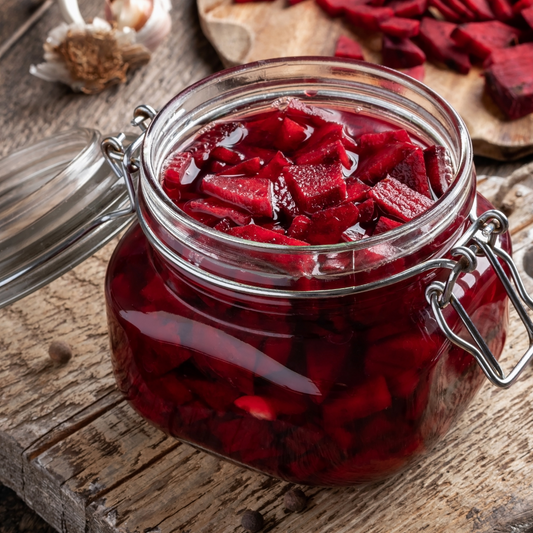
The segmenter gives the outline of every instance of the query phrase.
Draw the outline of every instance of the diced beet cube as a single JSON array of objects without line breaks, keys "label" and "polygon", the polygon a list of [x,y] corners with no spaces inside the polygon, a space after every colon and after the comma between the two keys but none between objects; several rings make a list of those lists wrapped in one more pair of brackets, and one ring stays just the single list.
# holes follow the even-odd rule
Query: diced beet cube
[{"label": "diced beet cube", "polygon": [[403,224],[402,223],[391,219],[381,215],[377,223],[373,234],[376,235],[384,233],[397,227]]},{"label": "diced beet cube", "polygon": [[320,211],[312,215],[307,237],[307,241],[311,244],[317,245],[334,244],[339,242],[342,234],[345,230],[357,222],[359,213],[358,207],[351,203],[346,203],[341,205]]},{"label": "diced beet cube", "polygon": [[295,217],[301,214],[301,213],[289,189],[284,176],[282,172],[273,182],[273,188],[276,207],[283,215],[287,220],[291,220]]},{"label": "diced beet cube", "polygon": [[242,396],[234,401],[235,405],[239,408],[247,412],[251,415],[261,420],[275,420],[277,417],[277,413],[271,403],[265,398],[258,396]]},{"label": "diced beet cube", "polygon": [[424,65],[420,65],[418,66],[417,66],[405,69],[401,69],[402,72],[407,75],[422,82],[424,81],[425,73],[425,69]]},{"label": "diced beet cube", "polygon": [[287,166],[292,164],[282,153],[278,151],[268,164],[263,167],[257,175],[256,178],[261,179],[265,178],[271,181],[275,181],[283,172],[283,167]]},{"label": "diced beet cube", "polygon": [[450,8],[455,11],[455,12],[459,17],[461,22],[468,22],[477,20],[476,14],[465,5],[464,0],[443,0],[446,5]]},{"label": "diced beet cube", "polygon": [[387,145],[380,150],[373,153],[369,156],[361,159],[355,174],[361,181],[370,184],[374,184],[385,177],[388,173],[414,150],[415,146],[411,144],[399,142],[395,142]]},{"label": "diced beet cube", "polygon": [[346,9],[346,19],[357,27],[361,27],[366,29],[378,31],[380,22],[385,20],[394,16],[394,11],[387,7],[376,7],[364,5],[357,5]]},{"label": "diced beet cube", "polygon": [[316,128],[312,136],[295,155],[297,156],[303,153],[308,152],[319,146],[324,146],[338,140],[341,141],[345,149],[353,152],[357,152],[357,143],[346,133],[343,125],[335,123],[328,123],[319,128]]},{"label": "diced beet cube", "polygon": [[378,133],[371,133],[362,135],[359,139],[360,154],[363,156],[381,149],[385,147],[385,146],[394,142],[399,142],[410,143],[411,141],[407,131],[402,129],[398,130],[390,130]]},{"label": "diced beet cube", "polygon": [[362,182],[358,179],[354,177],[350,177],[346,180],[347,196],[347,201],[361,201],[365,199],[368,191],[370,190],[370,186]]},{"label": "diced beet cube", "polygon": [[423,51],[414,43],[409,39],[390,37],[384,34],[382,44],[382,49],[383,63],[392,68],[408,68],[421,65],[426,61],[426,57]]},{"label": "diced beet cube", "polygon": [[296,150],[300,145],[303,142],[308,138],[308,129],[287,117],[285,117],[279,131],[275,141],[275,145],[280,151],[289,152]]},{"label": "diced beet cube", "polygon": [[272,148],[277,135],[283,121],[284,115],[280,112],[274,112],[265,118],[249,121],[246,125],[248,132],[244,140],[247,145],[252,145],[267,148]]},{"label": "diced beet cube", "polygon": [[421,149],[417,148],[401,162],[390,171],[390,176],[396,179],[409,187],[415,191],[429,198],[431,198],[428,182],[423,151]]},{"label": "diced beet cube", "polygon": [[296,246],[308,246],[308,243],[292,238],[254,224],[251,224],[247,226],[239,226],[231,229],[228,233],[234,236],[253,241],[279,245]]},{"label": "diced beet cube", "polygon": [[359,210],[358,223],[368,223],[372,221],[374,217],[375,209],[375,203],[373,199],[368,199],[361,203],[356,206]]},{"label": "diced beet cube", "polygon": [[392,17],[385,20],[380,23],[380,30],[384,33],[388,35],[400,38],[408,38],[416,36],[419,32],[419,26],[420,24],[418,20],[396,17]]},{"label": "diced beet cube", "polygon": [[311,220],[304,215],[299,215],[294,218],[288,230],[287,229],[287,234],[289,237],[304,241],[306,241],[307,236]]},{"label": "diced beet cube", "polygon": [[323,412],[324,420],[331,424],[340,425],[357,419],[364,418],[373,414],[384,410],[390,407],[392,403],[392,399],[385,380],[381,375],[354,388],[350,392],[323,405]]},{"label": "diced beet cube", "polygon": [[437,197],[441,197],[447,190],[453,179],[453,168],[445,146],[435,145],[424,149],[424,156],[427,174],[431,188]]},{"label": "diced beet cube", "polygon": [[346,185],[343,177],[341,162],[333,164],[300,165],[289,166],[284,168],[284,176],[286,180],[290,191],[300,210],[305,213],[314,213],[325,208],[338,204],[344,201],[346,197]]},{"label": "diced beet cube", "polygon": [[404,17],[409,18],[416,17],[422,15],[426,11],[427,7],[427,0],[395,0],[389,3],[388,3],[387,7],[393,9],[395,16],[400,17]]},{"label": "diced beet cube", "polygon": [[210,155],[211,157],[228,164],[235,165],[243,161],[244,157],[243,155],[233,150],[227,148],[223,146],[218,146],[212,150]]},{"label": "diced beet cube", "polygon": [[531,29],[533,29],[533,7],[529,7],[521,11],[521,14],[524,19]]},{"label": "diced beet cube", "polygon": [[317,147],[307,152],[302,153],[295,158],[296,165],[307,165],[321,163],[325,164],[340,161],[346,169],[351,169],[353,165],[353,161],[349,157],[343,144],[339,139],[325,144],[321,144]]},{"label": "diced beet cube", "polygon": [[187,147],[186,151],[191,153],[194,158],[196,165],[201,169],[203,164],[208,161],[212,150],[216,147],[232,139],[238,140],[244,136],[246,132],[241,124],[236,122],[226,122],[217,124],[202,135],[200,140],[195,141],[191,146]]},{"label": "diced beet cube", "polygon": [[364,4],[368,3],[368,0],[316,0],[316,3],[325,11],[331,16],[334,17],[339,16],[343,14],[347,6],[357,4]]},{"label": "diced beet cube", "polygon": [[299,118],[310,120],[314,126],[322,126],[329,122],[335,122],[335,115],[330,111],[313,105],[309,105],[295,98],[291,98],[285,110],[286,115],[296,120]]},{"label": "diced beet cube", "polygon": [[364,60],[363,52],[361,47],[359,43],[348,37],[344,35],[341,35],[337,42],[335,51],[334,56],[339,57],[348,58],[358,60]]},{"label": "diced beet cube", "polygon": [[252,217],[247,213],[238,209],[215,198],[201,198],[197,200],[192,200],[188,202],[189,209],[193,212],[205,213],[222,219],[225,218],[229,218],[238,225],[247,225],[252,221]]},{"label": "diced beet cube", "polygon": [[504,48],[519,40],[521,33],[519,30],[499,21],[486,21],[460,25],[453,31],[452,36],[456,43],[469,53],[481,59],[486,59],[494,49]]},{"label": "diced beet cube", "polygon": [[484,69],[495,63],[512,62],[521,63],[527,62],[528,58],[533,57],[533,42],[531,42],[508,48],[493,50],[491,54],[486,59],[483,64]]},{"label": "diced beet cube", "polygon": [[422,48],[433,58],[446,64],[452,68],[463,74],[467,74],[471,67],[469,56],[454,44],[451,34],[455,30],[456,25],[449,22],[440,21],[427,17],[423,17],[421,22],[419,38]]},{"label": "diced beet cube", "polygon": [[529,56],[522,62],[503,62],[495,63],[485,71],[485,78],[487,91],[498,106],[509,119],[514,120],[533,112],[533,56]]},{"label": "diced beet cube", "polygon": [[196,165],[192,156],[189,152],[182,152],[173,156],[168,165],[164,171],[164,184],[166,188],[177,188],[181,186],[190,185],[196,178],[200,170]]},{"label": "diced beet cube", "polygon": [[489,0],[490,6],[496,17],[500,21],[505,22],[509,21],[514,18],[514,14],[511,4],[508,0]]},{"label": "diced beet cube", "polygon": [[494,20],[495,16],[487,0],[464,0],[465,5],[475,14],[478,20],[482,21],[489,20]]},{"label": "diced beet cube", "polygon": [[443,0],[427,0],[432,9],[436,9],[440,14],[445,19],[450,22],[458,23],[462,21],[460,15],[458,14],[452,9],[445,4]]},{"label": "diced beet cube", "polygon": [[369,194],[381,208],[385,212],[404,221],[408,221],[418,216],[426,211],[433,205],[433,201],[426,197],[416,192],[393,178],[387,177],[372,188]]},{"label": "diced beet cube", "polygon": [[224,176],[253,176],[257,174],[261,168],[262,162],[261,158],[255,157],[250,159],[243,161],[233,166],[225,168],[224,170],[217,175]]},{"label": "diced beet cube", "polygon": [[273,217],[272,189],[272,184],[268,179],[246,178],[236,178],[224,176],[205,176],[202,182],[202,189],[204,193],[211,195],[230,203],[247,211],[253,215],[260,216]]}]

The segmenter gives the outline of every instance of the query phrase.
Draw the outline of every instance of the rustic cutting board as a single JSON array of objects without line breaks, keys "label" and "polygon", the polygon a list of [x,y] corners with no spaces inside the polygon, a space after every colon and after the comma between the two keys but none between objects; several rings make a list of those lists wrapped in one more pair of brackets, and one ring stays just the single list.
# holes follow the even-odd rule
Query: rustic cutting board
[{"label": "rustic cutting board", "polygon": [[[226,66],[235,65],[268,58],[305,55],[329,56],[333,55],[337,39],[341,33],[355,38],[363,45],[366,59],[379,64],[381,53],[381,38],[378,33],[359,30],[339,19],[333,19],[320,9],[314,0],[307,0],[293,6],[287,6],[287,0],[276,0],[272,2],[254,2],[234,5],[233,0],[197,0],[202,28]],[[427,62],[424,82],[448,100],[464,119],[472,137],[476,154],[501,160],[517,158],[533,152],[533,114],[516,121],[507,121],[490,98],[484,92],[484,81],[479,68],[473,68],[468,75],[460,75],[443,66],[438,66]]]}]

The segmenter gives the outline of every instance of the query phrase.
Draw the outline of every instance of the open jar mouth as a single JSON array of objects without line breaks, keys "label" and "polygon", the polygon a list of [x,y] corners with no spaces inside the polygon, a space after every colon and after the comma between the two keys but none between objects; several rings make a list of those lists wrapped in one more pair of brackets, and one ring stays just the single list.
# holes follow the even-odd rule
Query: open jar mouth
[{"label": "open jar mouth", "polygon": [[[263,254],[290,256],[354,253],[386,245],[391,251],[385,263],[410,254],[430,243],[464,211],[469,212],[472,206],[474,189],[472,144],[465,124],[455,110],[435,92],[413,78],[381,66],[358,61],[318,57],[298,57],[266,60],[228,69],[204,79],[175,96],[157,115],[148,129],[142,146],[140,188],[143,206],[139,210],[139,218],[143,221],[143,208],[149,213],[149,217],[175,241],[184,244],[207,256],[217,255],[223,249],[226,257],[254,251]],[[328,245],[311,245],[304,248],[247,241],[215,230],[198,222],[176,206],[162,189],[160,178],[163,165],[171,151],[192,138],[205,126],[221,119],[228,120],[270,108],[273,101],[294,96],[307,103],[345,109],[378,117],[413,134],[423,142],[444,145],[450,155],[455,177],[448,190],[433,206],[420,216],[388,232],[358,241]],[[307,271],[307,275],[321,274]]]}]

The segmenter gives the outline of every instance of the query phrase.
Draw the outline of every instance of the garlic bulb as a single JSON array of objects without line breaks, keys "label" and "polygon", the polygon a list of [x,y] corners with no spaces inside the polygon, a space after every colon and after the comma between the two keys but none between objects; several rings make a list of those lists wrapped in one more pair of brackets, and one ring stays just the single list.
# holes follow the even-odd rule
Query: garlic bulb
[{"label": "garlic bulb", "polygon": [[44,63],[30,67],[30,73],[42,79],[52,82],[58,81],[67,84],[75,91],[90,94],[97,93],[112,85],[125,82],[127,72],[145,64],[150,60],[150,52],[142,45],[135,42],[135,32],[128,29],[121,31],[115,29],[107,22],[96,17],[90,25],[82,22],[64,23],[51,30],[44,45]]},{"label": "garlic bulb", "polygon": [[171,28],[171,19],[169,13],[171,6],[170,0],[106,0],[106,18],[111,22],[116,24],[119,30],[124,30],[130,28],[137,32],[136,38],[138,43],[143,45],[153,52],[167,36]]}]

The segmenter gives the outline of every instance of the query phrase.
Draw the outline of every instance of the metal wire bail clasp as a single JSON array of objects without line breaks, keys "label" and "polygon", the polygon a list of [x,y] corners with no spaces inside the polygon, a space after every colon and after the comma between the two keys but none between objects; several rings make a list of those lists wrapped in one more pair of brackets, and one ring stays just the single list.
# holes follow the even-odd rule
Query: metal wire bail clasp
[{"label": "metal wire bail clasp", "polygon": [[[426,297],[442,331],[451,342],[473,355],[490,381],[499,387],[506,388],[514,383],[533,356],[533,324],[522,302],[533,311],[533,299],[528,295],[512,258],[498,245],[497,236],[508,231],[508,221],[504,214],[496,210],[490,210],[481,215],[473,224],[466,242],[452,250],[452,255],[459,257],[446,283],[434,282],[426,289]],[[512,303],[516,309],[525,327],[529,337],[529,348],[509,374],[505,374],[498,362],[466,311],[453,292],[454,285],[462,274],[473,271],[477,264],[477,256],[486,256],[503,285]],[[450,303],[474,340],[475,345],[466,341],[453,332],[445,320],[442,310]],[[514,286],[503,268],[502,261],[509,269]]]},{"label": "metal wire bail clasp", "polygon": [[142,132],[127,148],[124,147],[125,133],[120,133],[119,135],[107,137],[102,141],[101,146],[103,154],[116,176],[121,179],[124,179],[130,201],[130,207],[114,214],[120,216],[134,213],[136,210],[136,193],[133,175],[139,170],[139,164],[138,159],[134,155],[140,147],[143,141],[145,133],[148,127],[147,122],[155,117],[158,111],[147,105],[140,105],[134,111],[134,117],[131,123],[132,125],[140,128]]}]

